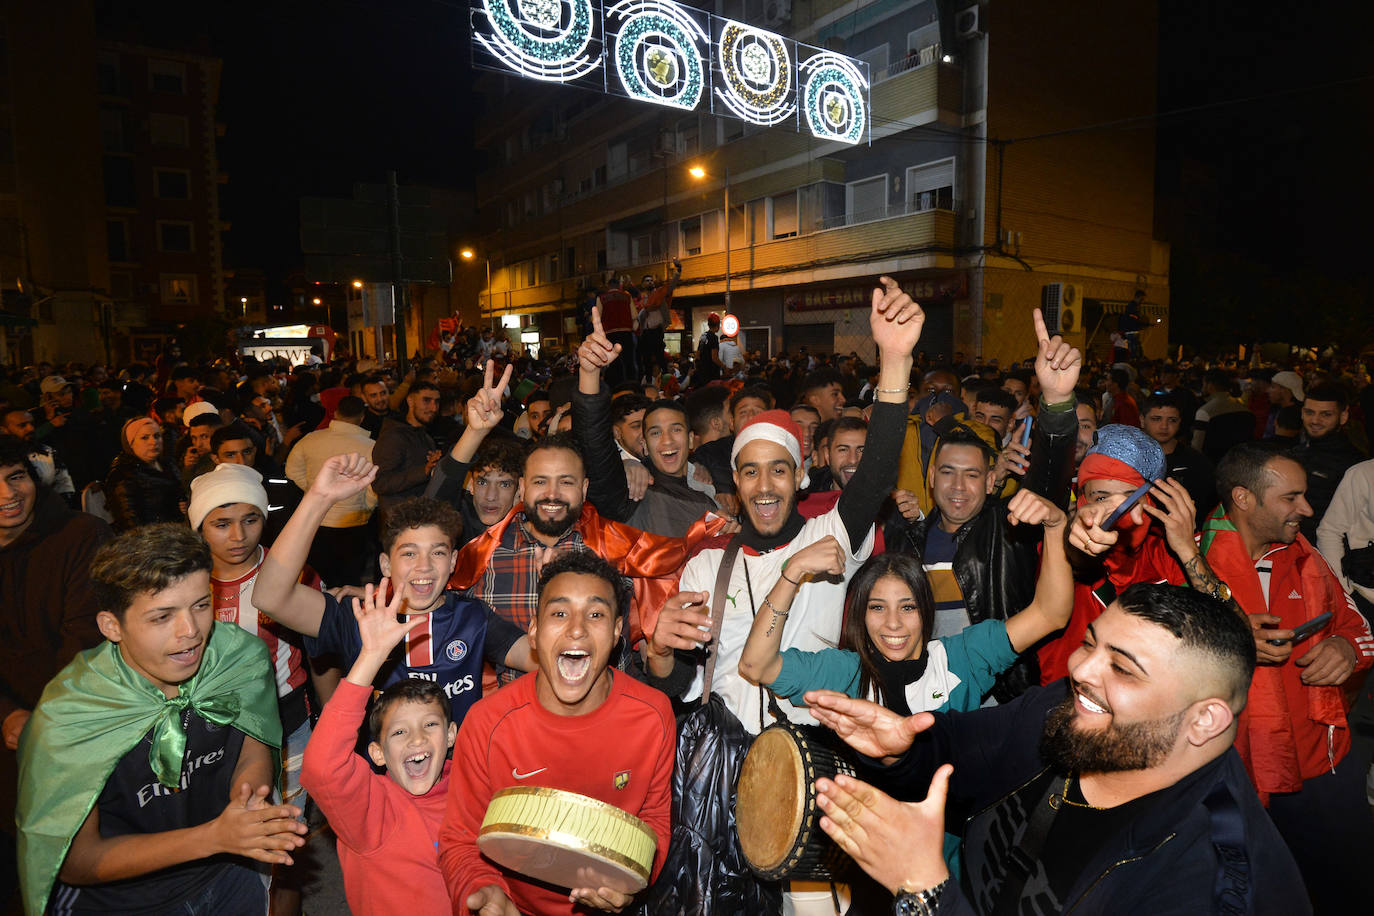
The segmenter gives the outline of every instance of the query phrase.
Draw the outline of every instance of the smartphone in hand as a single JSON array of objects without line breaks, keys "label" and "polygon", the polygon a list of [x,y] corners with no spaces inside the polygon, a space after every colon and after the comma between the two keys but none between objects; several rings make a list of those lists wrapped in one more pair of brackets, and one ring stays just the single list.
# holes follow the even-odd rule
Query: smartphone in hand
[{"label": "smartphone in hand", "polygon": [[1100,526],[1103,530],[1112,530],[1122,517],[1133,508],[1136,504],[1152,487],[1152,483],[1147,481],[1130,494],[1103,522]]},{"label": "smartphone in hand", "polygon": [[1309,638],[1326,626],[1332,618],[1332,612],[1327,611],[1293,629],[1293,635],[1291,639],[1273,639],[1268,641],[1271,645],[1282,646],[1291,643],[1296,644]]}]

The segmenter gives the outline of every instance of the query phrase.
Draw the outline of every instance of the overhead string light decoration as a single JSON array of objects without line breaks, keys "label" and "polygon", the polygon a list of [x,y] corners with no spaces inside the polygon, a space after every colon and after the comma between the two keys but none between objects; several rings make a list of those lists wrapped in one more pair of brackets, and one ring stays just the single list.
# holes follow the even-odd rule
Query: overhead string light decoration
[{"label": "overhead string light decoration", "polygon": [[777,124],[795,115],[796,105],[793,88],[793,68],[786,41],[781,36],[731,20],[723,20],[717,50],[718,64],[725,83],[715,89],[717,97],[739,118],[764,127]]},{"label": "overhead string light decoration", "polygon": [[851,59],[829,52],[823,52],[807,59],[799,68],[799,77],[803,83],[802,96],[805,115],[812,134],[817,138],[853,144],[863,141],[868,129],[867,99],[869,82]]},{"label": "overhead string light decoration", "polygon": [[709,45],[709,36],[706,30],[684,7],[655,0],[624,0],[606,10],[606,33],[614,36],[612,54],[616,73],[624,90],[631,98],[687,110],[693,110],[700,101],[706,81],[706,72],[702,49]]},{"label": "overhead string light decoration", "polygon": [[550,82],[569,82],[586,76],[601,66],[602,51],[597,36],[599,22],[591,0],[513,0],[482,0],[481,11],[485,16],[490,29],[482,29],[474,22],[474,38],[501,63],[525,76]]}]

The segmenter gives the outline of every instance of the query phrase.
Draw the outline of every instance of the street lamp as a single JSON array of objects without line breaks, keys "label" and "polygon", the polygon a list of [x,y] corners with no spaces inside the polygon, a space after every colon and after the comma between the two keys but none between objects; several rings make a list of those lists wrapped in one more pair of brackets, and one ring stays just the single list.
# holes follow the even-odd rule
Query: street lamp
[{"label": "street lamp", "polygon": [[[487,314],[494,332],[495,328],[495,318],[492,307],[490,259],[483,255],[486,277],[486,286]],[[473,248],[465,246],[459,252],[462,259],[472,261],[477,255]]]},{"label": "street lamp", "polygon": [[[731,277],[730,182],[728,165],[723,170],[723,178],[725,234],[725,277],[724,308],[726,312],[730,312],[731,300]],[[708,174],[704,168],[700,165],[689,168],[689,174],[695,179],[699,180],[706,178]]]},{"label": "street lamp", "polygon": [[241,297],[240,299],[242,310],[243,317],[246,319],[247,311],[247,305],[248,301],[247,297]]}]

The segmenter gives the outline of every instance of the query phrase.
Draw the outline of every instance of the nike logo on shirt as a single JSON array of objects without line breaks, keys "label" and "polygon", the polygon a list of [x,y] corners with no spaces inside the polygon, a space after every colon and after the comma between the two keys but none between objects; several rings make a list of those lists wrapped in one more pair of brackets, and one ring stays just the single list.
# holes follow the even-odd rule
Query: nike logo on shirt
[{"label": "nike logo on shirt", "polygon": [[547,770],[547,766],[527,773],[521,773],[515,768],[512,769],[512,776],[518,780],[522,780],[534,776]]}]

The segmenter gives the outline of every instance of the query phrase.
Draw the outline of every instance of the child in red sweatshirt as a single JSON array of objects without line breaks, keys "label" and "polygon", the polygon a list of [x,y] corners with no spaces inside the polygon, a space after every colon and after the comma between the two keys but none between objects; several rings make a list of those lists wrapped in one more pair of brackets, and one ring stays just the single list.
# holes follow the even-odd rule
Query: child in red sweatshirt
[{"label": "child in red sweatshirt", "polygon": [[338,839],[338,851],[349,908],[357,915],[449,912],[449,897],[435,852],[450,782],[448,756],[458,729],[450,718],[449,703],[441,688],[427,680],[405,680],[390,687],[378,697],[368,718],[371,740],[367,750],[374,763],[385,768],[385,775],[376,774],[354,751],[356,737],[372,692],[372,680],[405,634],[425,621],[429,614],[417,614],[396,622],[404,600],[399,588],[389,605],[379,607],[379,596],[387,594],[388,580],[384,578],[375,591],[371,585],[353,606],[363,649],[328,703],[306,749],[300,781],[326,815]]},{"label": "child in red sweatshirt", "polygon": [[439,837],[441,862],[455,914],[479,913],[483,916],[570,916],[596,910],[619,911],[633,902],[632,896],[607,887],[555,888],[501,867],[481,855],[475,840],[494,792],[514,786],[544,786],[596,798],[643,820],[658,837],[650,881],[662,869],[669,842],[672,774],[676,739],[675,722],[668,697],[609,666],[609,657],[621,635],[628,597],[621,594],[618,574],[605,560],[585,549],[569,549],[545,565],[540,575],[538,607],[528,633],[539,668],[474,705],[462,724],[454,754],[464,762],[454,773],[447,814]]}]

